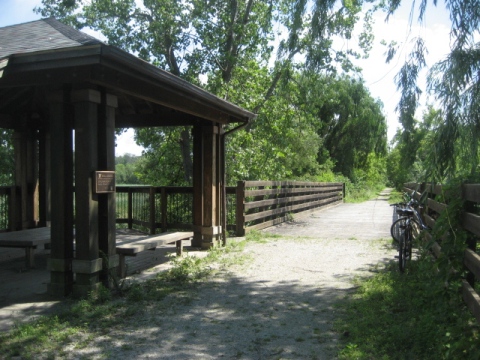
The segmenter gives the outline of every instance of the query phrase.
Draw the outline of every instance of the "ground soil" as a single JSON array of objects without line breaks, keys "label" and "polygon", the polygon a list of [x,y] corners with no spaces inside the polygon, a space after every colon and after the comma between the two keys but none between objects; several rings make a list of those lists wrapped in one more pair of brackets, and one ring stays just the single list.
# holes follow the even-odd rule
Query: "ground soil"
[{"label": "ground soil", "polygon": [[[268,228],[264,232],[278,235],[264,243],[249,243],[242,254],[247,260],[219,272],[213,277],[185,292],[170,295],[161,303],[147,305],[136,317],[94,339],[87,348],[77,348],[74,343],[67,351],[67,358],[205,359],[331,359],[336,357],[339,341],[343,335],[334,331],[333,325],[338,315],[337,302],[355,293],[355,277],[369,276],[394,258],[395,254],[389,235],[392,213],[384,195],[375,200],[357,204],[342,204],[326,210],[319,211],[279,226]],[[164,264],[141,274],[137,278],[148,277],[165,268]]]}]

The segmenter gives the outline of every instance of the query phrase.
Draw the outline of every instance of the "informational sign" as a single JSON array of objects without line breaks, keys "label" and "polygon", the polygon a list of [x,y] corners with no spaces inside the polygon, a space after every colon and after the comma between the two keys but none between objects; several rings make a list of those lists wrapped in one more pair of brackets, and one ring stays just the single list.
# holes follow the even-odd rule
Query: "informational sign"
[{"label": "informational sign", "polygon": [[115,193],[115,171],[95,171],[94,182],[94,192],[98,194],[107,193]]}]

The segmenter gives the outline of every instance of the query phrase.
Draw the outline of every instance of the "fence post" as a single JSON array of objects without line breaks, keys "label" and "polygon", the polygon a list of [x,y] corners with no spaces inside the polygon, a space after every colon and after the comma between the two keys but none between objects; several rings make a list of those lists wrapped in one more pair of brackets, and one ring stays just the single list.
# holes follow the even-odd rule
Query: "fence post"
[{"label": "fence post", "polygon": [[245,197],[245,181],[238,181],[236,189],[236,236],[245,236],[245,213],[244,209]]},{"label": "fence post", "polygon": [[344,181],[342,184],[342,202],[345,202],[346,188],[346,184]]},{"label": "fence post", "polygon": [[128,187],[127,196],[127,209],[128,215],[127,213],[128,227],[130,229],[132,229],[133,225],[133,189],[130,187]]},{"label": "fence post", "polygon": [[[475,252],[476,252],[477,237],[469,232],[466,242],[467,248]],[[473,289],[475,286],[475,275],[472,271],[468,270],[465,279],[469,284]],[[466,212],[475,213],[476,209],[473,203],[469,201],[465,201],[465,206],[464,211]],[[462,200],[465,200],[465,190],[463,184],[462,187]]]},{"label": "fence post", "polygon": [[162,232],[166,232],[168,224],[167,223],[167,208],[168,201],[166,189],[165,187],[161,187],[161,216]]},{"label": "fence post", "polygon": [[150,187],[149,196],[149,209],[150,213],[149,220],[150,234],[153,235],[155,234],[156,223],[155,220],[155,189],[154,187]]}]

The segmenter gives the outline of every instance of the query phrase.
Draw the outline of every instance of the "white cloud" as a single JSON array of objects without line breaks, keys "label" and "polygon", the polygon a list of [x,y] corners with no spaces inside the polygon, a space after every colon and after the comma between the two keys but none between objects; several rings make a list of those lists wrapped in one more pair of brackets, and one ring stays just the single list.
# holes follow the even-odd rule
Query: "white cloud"
[{"label": "white cloud", "polygon": [[119,156],[128,153],[138,156],[142,154],[143,147],[139,146],[135,143],[134,136],[134,130],[130,128],[124,133],[117,137],[116,142],[116,146],[115,150],[116,156]]}]

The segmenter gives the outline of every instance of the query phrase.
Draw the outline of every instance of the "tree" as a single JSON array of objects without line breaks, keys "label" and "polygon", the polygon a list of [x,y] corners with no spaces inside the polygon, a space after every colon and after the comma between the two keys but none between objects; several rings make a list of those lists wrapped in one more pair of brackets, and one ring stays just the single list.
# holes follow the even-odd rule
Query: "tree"
[{"label": "tree", "polygon": [[127,153],[121,156],[117,156],[115,159],[116,183],[119,184],[139,184],[141,183],[138,176],[138,164],[142,158],[131,154]]},{"label": "tree", "polygon": [[[430,158],[434,160],[435,170],[430,172],[438,182],[447,177],[455,175],[459,168],[469,168],[468,172],[472,174],[476,172],[479,160],[480,120],[479,114],[480,96],[480,61],[480,43],[477,41],[480,29],[480,14],[478,1],[472,0],[444,0],[446,7],[450,14],[451,24],[451,51],[444,59],[433,66],[429,72],[427,90],[434,94],[441,107],[441,121],[436,128],[435,141],[432,145],[432,154]],[[402,94],[398,109],[403,129],[402,137],[406,143],[413,142],[414,115],[421,90],[417,82],[418,74],[425,65],[425,55],[428,50],[424,44],[423,39],[419,37],[412,51],[397,77],[397,85]],[[421,0],[418,4],[418,18],[419,22],[423,21],[428,11],[429,1]],[[383,3],[384,7],[388,14],[394,13],[402,2],[398,0],[390,0]],[[392,48],[389,52],[388,60],[393,57],[396,49]],[[437,6],[437,1],[433,0],[433,5]]]},{"label": "tree", "polygon": [[[336,71],[338,63],[345,71],[353,68],[350,58],[363,55],[352,51],[339,51],[332,48],[333,38],[339,36],[350,40],[361,10],[362,0],[344,2],[317,0],[313,1],[273,0],[234,0],[230,1],[212,0],[145,0],[141,1],[125,0],[64,1],[42,0],[43,7],[36,10],[44,16],[55,16],[78,28],[89,27],[102,32],[107,38],[109,43],[131,52],[152,63],[207,89],[217,95],[259,114],[249,136],[267,133],[268,129],[256,130],[263,126],[267,126],[265,114],[272,114],[270,110],[263,110],[269,101],[280,92],[279,87],[287,84],[292,79],[296,68],[306,67],[316,71]],[[165,149],[180,145],[181,162],[176,161],[174,166],[181,166],[185,174],[181,181],[190,182],[191,154],[190,129],[184,128],[173,132],[158,130],[156,139],[142,131],[137,131],[137,138],[147,149],[147,156],[162,161],[159,155],[165,154]],[[235,79],[244,77],[246,69],[258,69],[262,74],[262,82],[249,89],[242,96],[234,89],[240,82]],[[371,40],[367,19],[365,31],[360,40],[362,49],[368,50]],[[161,147],[150,145],[158,143],[159,138],[170,143]],[[235,133],[227,146],[235,144],[235,137],[244,135]],[[160,162],[159,169],[166,169]],[[255,137],[254,142],[263,140]],[[172,176],[179,173],[172,170]]]},{"label": "tree", "polygon": [[14,155],[12,139],[12,130],[0,130],[0,186],[8,186],[13,185],[14,181]]},{"label": "tree", "polygon": [[381,158],[386,156],[386,146],[387,140],[386,133],[387,127],[385,118],[382,112],[383,106],[378,100],[373,99],[361,79],[352,78],[345,76],[317,76],[311,73],[307,73],[302,78],[303,97],[300,102],[307,105],[306,111],[311,111],[317,122],[317,131],[322,141],[323,146],[318,154],[318,159],[321,164],[330,158],[335,162],[334,170],[354,180],[355,170],[367,170],[372,159],[369,155],[376,154]]}]

